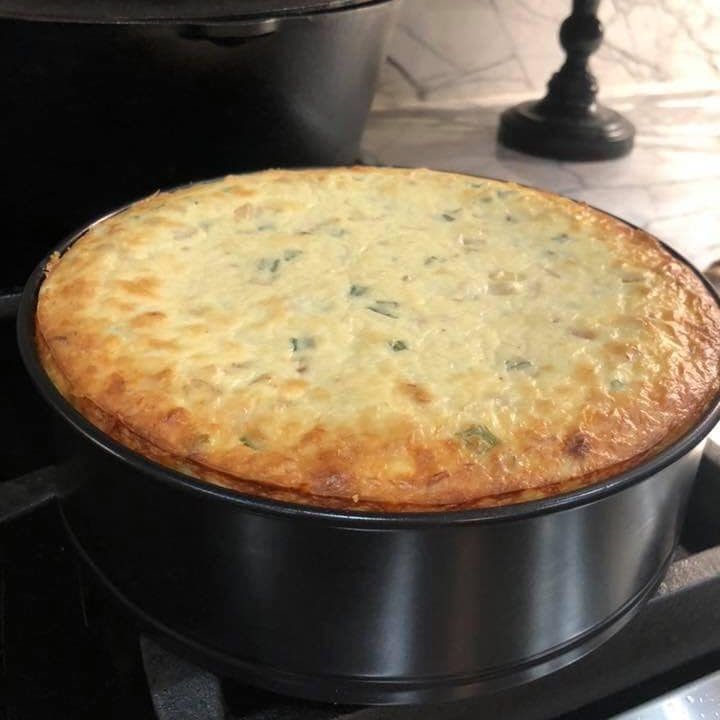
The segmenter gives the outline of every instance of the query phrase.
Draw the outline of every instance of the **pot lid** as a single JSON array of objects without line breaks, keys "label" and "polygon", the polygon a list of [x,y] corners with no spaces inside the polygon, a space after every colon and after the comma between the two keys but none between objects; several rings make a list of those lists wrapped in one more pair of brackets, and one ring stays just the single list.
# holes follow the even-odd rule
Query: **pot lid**
[{"label": "pot lid", "polygon": [[314,13],[351,7],[364,4],[370,4],[369,0],[0,0],[0,18],[55,22],[114,24],[167,22],[174,23],[207,21],[212,22],[261,17],[274,17],[297,14]]}]

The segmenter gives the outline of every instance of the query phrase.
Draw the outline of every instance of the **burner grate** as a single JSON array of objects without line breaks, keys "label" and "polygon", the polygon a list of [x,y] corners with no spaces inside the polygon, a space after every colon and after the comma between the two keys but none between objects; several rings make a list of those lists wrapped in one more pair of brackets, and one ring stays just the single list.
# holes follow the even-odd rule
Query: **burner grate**
[{"label": "burner grate", "polygon": [[143,636],[140,640],[143,662],[158,720],[224,720],[226,716],[220,681],[216,676],[166,652],[151,640]]}]

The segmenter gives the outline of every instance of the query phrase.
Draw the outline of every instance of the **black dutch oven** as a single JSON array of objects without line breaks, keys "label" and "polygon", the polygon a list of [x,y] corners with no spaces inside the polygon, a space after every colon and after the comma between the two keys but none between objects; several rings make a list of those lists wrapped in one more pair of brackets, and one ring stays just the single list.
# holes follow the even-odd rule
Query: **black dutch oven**
[{"label": "black dutch oven", "polygon": [[[638,466],[593,486],[546,499],[490,509],[417,514],[387,514],[319,509],[248,496],[194,479],[154,463],[125,448],[90,424],[58,393],[40,363],[34,340],[34,312],[47,258],[36,269],[24,289],[18,316],[18,335],[22,358],[41,395],[72,431],[74,451],[57,478],[63,520],[76,549],[100,579],[162,642],[209,668],[279,692],[317,700],[347,703],[388,704],[447,701],[524,683],[569,664],[595,648],[625,625],[659,584],[674,551],[706,437],[720,419],[720,398],[715,398],[692,429],[666,449]],[[716,301],[720,299],[700,273],[695,271]],[[57,248],[62,253],[84,230]]]},{"label": "black dutch oven", "polygon": [[43,239],[63,236],[87,220],[156,189],[206,177],[271,166],[348,164],[357,160],[358,146],[384,54],[384,47],[398,4],[397,0],[72,0],[0,0],[0,98],[0,153],[8,182],[0,198],[0,215],[18,258],[0,271],[0,287],[23,282],[38,256],[48,251]]}]

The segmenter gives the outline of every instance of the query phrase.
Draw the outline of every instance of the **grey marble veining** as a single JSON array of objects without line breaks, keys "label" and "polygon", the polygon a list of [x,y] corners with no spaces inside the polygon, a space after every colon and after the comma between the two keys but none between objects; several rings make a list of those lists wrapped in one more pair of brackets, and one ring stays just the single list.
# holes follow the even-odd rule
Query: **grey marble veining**
[{"label": "grey marble veining", "polygon": [[365,157],[370,162],[406,166],[421,166],[465,172],[512,180],[558,192],[589,203],[643,227],[684,254],[702,268],[720,257],[720,93],[707,92],[647,96],[615,102],[615,106],[635,123],[638,131],[635,149],[630,156],[617,160],[592,163],[565,163],[529,157],[497,146],[495,139],[499,114],[503,108],[478,106],[454,109],[427,106],[374,112],[369,121],[364,141]]},{"label": "grey marble veining", "polygon": [[[412,104],[486,101],[496,95],[521,94],[529,97],[543,94],[547,80],[564,59],[558,40],[559,23],[569,14],[571,0],[405,0],[392,38],[375,101],[376,108],[404,107]],[[720,87],[720,0],[601,0],[599,15],[605,26],[605,42],[591,60],[594,73],[599,77],[602,94],[615,95],[620,92],[675,91],[679,89]]]}]

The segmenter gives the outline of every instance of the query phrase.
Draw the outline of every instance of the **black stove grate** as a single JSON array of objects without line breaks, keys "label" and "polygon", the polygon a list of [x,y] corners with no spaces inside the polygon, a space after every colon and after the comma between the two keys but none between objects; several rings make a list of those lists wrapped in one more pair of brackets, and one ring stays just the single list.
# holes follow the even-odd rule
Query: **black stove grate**
[{"label": "black stove grate", "polygon": [[0,408],[0,693],[0,720],[70,719],[201,720],[457,720],[473,718],[592,720],[609,716],[720,667],[720,523],[713,508],[720,507],[720,453],[714,445],[705,454],[691,502],[680,549],[657,593],[633,621],[602,647],[571,666],[513,690],[442,706],[370,708],[327,705],[285,698],[216,677],[163,649],[156,639],[140,636],[134,622],[79,564],[65,539],[50,483],[53,474],[49,414],[27,380],[16,351],[13,318],[17,298],[0,297],[0,392],[5,400]]}]

